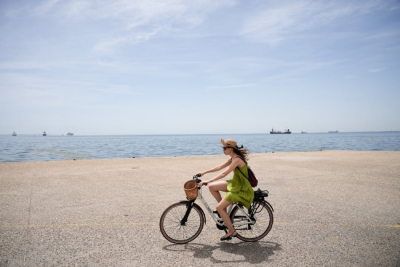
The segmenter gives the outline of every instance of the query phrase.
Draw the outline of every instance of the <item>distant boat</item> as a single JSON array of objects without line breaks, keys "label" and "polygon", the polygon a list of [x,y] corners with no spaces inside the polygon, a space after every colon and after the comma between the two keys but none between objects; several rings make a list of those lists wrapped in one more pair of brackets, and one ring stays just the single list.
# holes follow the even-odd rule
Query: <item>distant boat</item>
[{"label": "distant boat", "polygon": [[16,132],[14,131],[12,134],[12,136],[17,136]]},{"label": "distant boat", "polygon": [[43,136],[47,136],[46,132],[44,130],[43,135]]},{"label": "distant boat", "polygon": [[303,132],[300,133],[304,134],[308,134],[308,132],[301,131]]},{"label": "distant boat", "polygon": [[73,136],[75,134],[73,133],[67,133],[67,136]]},{"label": "distant boat", "polygon": [[283,132],[279,131],[274,131],[273,127],[271,132],[270,130],[270,134],[291,134],[291,131],[288,129]]},{"label": "distant boat", "polygon": [[339,131],[328,131],[328,133],[339,133]]}]

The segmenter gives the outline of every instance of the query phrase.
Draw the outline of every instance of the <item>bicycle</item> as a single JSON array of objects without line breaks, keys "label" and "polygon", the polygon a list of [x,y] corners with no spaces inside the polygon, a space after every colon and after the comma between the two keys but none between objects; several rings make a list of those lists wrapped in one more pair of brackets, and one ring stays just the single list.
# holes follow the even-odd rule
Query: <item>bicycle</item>
[{"label": "bicycle", "polygon": [[[233,203],[229,206],[228,213],[235,229],[237,233],[237,238],[246,242],[255,242],[265,237],[271,230],[273,223],[273,206],[264,198],[269,196],[267,190],[262,191],[259,189],[255,192],[254,201],[247,210],[241,203]],[[192,241],[199,236],[206,222],[206,217],[202,208],[195,203],[196,199],[192,200],[187,199],[180,201],[169,206],[163,213],[160,219],[160,230],[165,239],[173,243],[180,244],[184,244]],[[202,195],[202,188],[197,186],[201,181],[196,174],[193,178],[196,183],[198,190],[198,199],[200,199],[214,221],[218,229],[228,232],[224,222],[217,213],[212,211],[207,202]]]}]

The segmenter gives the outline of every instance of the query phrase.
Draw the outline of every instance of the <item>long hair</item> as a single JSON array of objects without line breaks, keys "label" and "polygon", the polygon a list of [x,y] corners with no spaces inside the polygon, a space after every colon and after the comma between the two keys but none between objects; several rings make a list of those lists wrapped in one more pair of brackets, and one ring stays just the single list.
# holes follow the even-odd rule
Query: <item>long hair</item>
[{"label": "long hair", "polygon": [[243,148],[243,146],[239,147],[233,147],[233,152],[241,158],[245,163],[247,166],[248,156],[250,152],[247,148]]}]

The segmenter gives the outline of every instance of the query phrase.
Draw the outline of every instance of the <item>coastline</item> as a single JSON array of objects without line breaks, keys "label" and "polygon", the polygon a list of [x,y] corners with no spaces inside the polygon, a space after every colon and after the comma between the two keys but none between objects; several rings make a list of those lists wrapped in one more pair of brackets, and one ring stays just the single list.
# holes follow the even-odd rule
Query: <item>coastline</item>
[{"label": "coastline", "polygon": [[[215,155],[214,153],[209,155],[189,155],[167,156],[146,157],[118,158],[76,158],[56,160],[29,161],[0,161],[0,165],[3,164],[8,164],[15,163],[13,164],[26,163],[42,163],[46,162],[50,163],[55,162],[59,162],[82,161],[100,161],[127,160],[150,159],[182,159],[189,158],[206,157],[204,158],[211,157],[226,157],[222,154]],[[310,150],[308,151],[282,151],[262,153],[254,152],[256,153],[250,153],[250,159],[254,156],[262,156],[278,154],[282,154],[305,153],[316,153],[320,152],[327,153],[339,153],[343,152],[356,153],[361,152],[366,153],[370,152],[375,153],[400,153],[400,151],[390,150]]]},{"label": "coastline", "polygon": [[[85,136],[63,137],[42,137],[38,138],[30,137],[15,138],[11,136],[0,139],[0,144],[4,149],[0,151],[0,162],[13,162],[46,161],[94,159],[128,158],[177,157],[193,155],[222,155],[220,140],[223,135],[177,135],[171,136],[159,135],[157,136]],[[250,150],[251,153],[266,153],[326,151],[400,151],[400,133],[384,133],[380,133],[308,134],[281,135],[259,134],[228,135]]]},{"label": "coastline", "polygon": [[[339,265],[348,266],[395,265],[400,255],[400,186],[400,151],[340,151],[259,153],[251,154],[249,163],[258,178],[260,188],[270,190],[268,200],[275,209],[275,221],[271,233],[258,243],[245,243],[235,240],[228,244],[219,242],[219,238],[223,233],[217,230],[208,213],[206,227],[197,239],[185,246],[175,246],[164,239],[158,229],[158,221],[164,209],[172,203],[184,199],[183,184],[195,174],[220,164],[228,158],[222,155],[140,158],[72,160],[29,162],[0,162],[0,263],[11,265],[55,265],[59,264],[132,266],[146,263],[158,266],[192,265],[197,266],[211,265],[220,263],[245,265],[254,264],[264,265],[273,260],[275,266],[290,265]],[[203,191],[212,208],[216,205],[207,189]],[[207,174],[206,179],[212,178],[212,174]],[[200,260],[194,262],[193,257]]]}]

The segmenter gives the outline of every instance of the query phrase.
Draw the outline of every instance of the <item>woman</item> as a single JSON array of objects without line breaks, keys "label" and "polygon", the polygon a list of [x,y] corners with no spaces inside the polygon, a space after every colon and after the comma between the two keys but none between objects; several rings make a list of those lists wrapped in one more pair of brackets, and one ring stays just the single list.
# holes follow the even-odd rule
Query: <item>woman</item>
[{"label": "woman", "polygon": [[[220,239],[222,240],[220,241],[229,240],[233,237],[236,237],[237,233],[232,224],[226,209],[230,205],[234,202],[239,202],[248,208],[253,201],[254,196],[254,192],[248,180],[244,175],[248,176],[247,162],[248,154],[248,150],[242,147],[237,147],[237,142],[232,139],[228,139],[225,141],[221,138],[221,142],[223,145],[224,154],[230,156],[230,159],[221,165],[215,167],[199,174],[202,176],[208,173],[215,172],[227,167],[224,171],[207,181],[202,181],[198,186],[209,185],[209,189],[211,193],[218,202],[216,209],[228,228],[228,233]],[[233,171],[234,175],[232,179],[227,181],[217,181]],[[223,200],[221,196],[220,191],[227,192]]]}]

